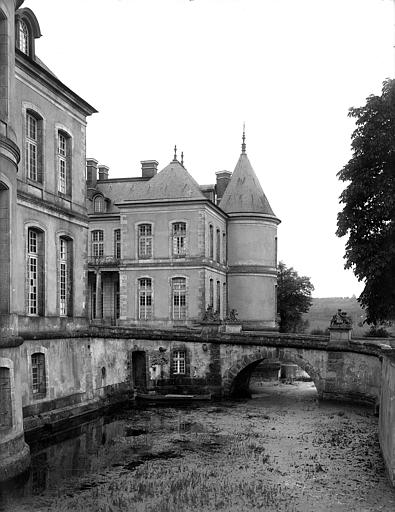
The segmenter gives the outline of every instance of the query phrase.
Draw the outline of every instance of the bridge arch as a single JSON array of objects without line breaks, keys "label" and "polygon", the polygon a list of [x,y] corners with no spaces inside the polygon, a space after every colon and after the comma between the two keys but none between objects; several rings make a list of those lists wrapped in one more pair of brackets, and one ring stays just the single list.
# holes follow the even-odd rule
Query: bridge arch
[{"label": "bridge arch", "polygon": [[311,377],[316,387],[318,395],[321,399],[322,393],[322,377],[319,369],[304,358],[297,349],[282,349],[275,354],[271,349],[264,348],[239,358],[223,375],[222,382],[222,392],[224,397],[229,397],[235,394],[242,396],[248,396],[249,392],[249,383],[251,375],[255,368],[264,360],[278,360],[281,362],[291,362],[297,365]]}]

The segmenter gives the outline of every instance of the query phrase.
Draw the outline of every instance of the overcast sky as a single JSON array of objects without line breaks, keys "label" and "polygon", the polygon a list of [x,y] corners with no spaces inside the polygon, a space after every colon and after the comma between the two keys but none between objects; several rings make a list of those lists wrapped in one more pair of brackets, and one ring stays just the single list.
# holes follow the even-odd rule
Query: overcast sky
[{"label": "overcast sky", "polygon": [[27,0],[23,7],[30,7],[38,18],[43,36],[36,44],[36,52],[61,80],[100,111],[88,120],[87,155],[110,167],[110,177],[140,176],[140,160],[157,159],[161,170],[172,158],[175,143],[183,151],[186,168],[200,184],[214,183],[216,171],[225,169],[233,171],[240,153],[242,126],[246,122],[247,153],[275,213],[282,221],[278,232],[279,258],[302,274],[310,276],[315,288],[314,297],[359,295],[363,288],[350,271],[344,271],[344,240],[335,237],[338,198],[343,186],[335,175],[349,159],[353,121],[347,117],[348,107],[362,105],[369,94],[380,94],[383,80],[393,74],[393,2],[389,0],[70,0]]}]

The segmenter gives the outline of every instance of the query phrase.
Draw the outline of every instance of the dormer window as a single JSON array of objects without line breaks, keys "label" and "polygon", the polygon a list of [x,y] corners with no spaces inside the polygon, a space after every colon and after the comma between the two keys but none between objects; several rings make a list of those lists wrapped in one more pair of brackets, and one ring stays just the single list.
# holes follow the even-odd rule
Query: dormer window
[{"label": "dormer window", "polygon": [[103,213],[105,210],[105,205],[103,196],[99,195],[94,198],[94,212],[97,213]]},{"label": "dormer window", "polygon": [[17,43],[18,49],[22,52],[27,55],[30,55],[30,36],[29,29],[27,25],[23,20],[19,20],[18,22],[17,29]]},{"label": "dormer window", "polygon": [[[15,16],[15,44],[17,49],[24,54],[32,59],[35,57],[35,40],[41,36],[40,26],[36,17],[32,10],[28,8],[17,9]],[[20,5],[23,2],[19,2]]]}]

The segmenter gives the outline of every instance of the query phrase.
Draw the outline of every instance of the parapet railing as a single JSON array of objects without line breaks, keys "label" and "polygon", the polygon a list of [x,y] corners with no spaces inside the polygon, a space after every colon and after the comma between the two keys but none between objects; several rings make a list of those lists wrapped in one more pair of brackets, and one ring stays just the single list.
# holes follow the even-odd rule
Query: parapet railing
[{"label": "parapet railing", "polygon": [[116,257],[113,255],[109,255],[103,256],[105,255],[101,256],[89,256],[88,259],[88,265],[91,266],[97,267],[106,266],[119,266],[121,259]]}]

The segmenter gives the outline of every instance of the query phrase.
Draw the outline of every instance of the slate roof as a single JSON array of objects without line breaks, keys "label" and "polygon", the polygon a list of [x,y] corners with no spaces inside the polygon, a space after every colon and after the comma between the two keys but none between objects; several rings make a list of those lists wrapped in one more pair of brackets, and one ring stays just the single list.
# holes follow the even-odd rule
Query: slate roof
[{"label": "slate roof", "polygon": [[[96,186],[96,191],[100,192],[107,198],[111,200],[107,208],[107,213],[115,213],[120,211],[114,203],[136,199],[136,197],[140,197],[143,189],[145,189],[146,181],[140,180],[130,180],[120,179],[119,181],[113,180],[99,182]],[[93,205],[91,205],[92,211],[88,212],[93,214]]]},{"label": "slate roof", "polygon": [[201,191],[199,185],[182,165],[177,161],[173,161],[145,184],[144,188],[140,186],[137,192],[131,199],[136,200],[154,200],[207,199]]},{"label": "slate roof", "polygon": [[222,210],[227,213],[256,213],[274,216],[274,213],[263,191],[259,181],[245,152],[242,152],[236,166],[232,176],[219,205]]}]

